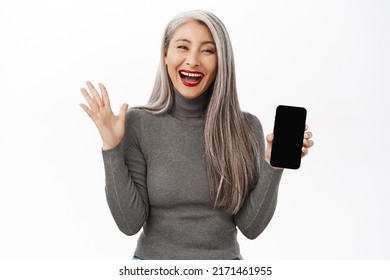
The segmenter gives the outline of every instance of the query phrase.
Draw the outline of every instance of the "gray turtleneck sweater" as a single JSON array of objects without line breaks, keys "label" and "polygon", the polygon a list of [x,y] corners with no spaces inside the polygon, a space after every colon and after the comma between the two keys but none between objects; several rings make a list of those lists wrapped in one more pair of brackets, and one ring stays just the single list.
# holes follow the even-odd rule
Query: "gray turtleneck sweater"
[{"label": "gray turtleneck sweater", "polygon": [[260,121],[254,116],[245,112],[246,118],[255,134],[260,150],[260,173],[256,184],[251,186],[251,190],[238,214],[233,216],[211,206],[204,156],[204,146],[202,122],[202,115],[208,101],[207,92],[195,99],[188,100],[175,91],[175,99],[173,108],[169,114],[162,116],[156,116],[140,109],[132,109],[127,112],[125,134],[121,143],[115,148],[102,151],[105,169],[107,201],[114,219],[120,230],[127,235],[133,235],[143,228],[134,254],[142,259],[233,259],[240,255],[240,249],[237,240],[237,228],[248,238],[253,239],[259,236],[269,223],[275,210],[279,183],[283,171],[272,168],[264,159],[264,137]]}]

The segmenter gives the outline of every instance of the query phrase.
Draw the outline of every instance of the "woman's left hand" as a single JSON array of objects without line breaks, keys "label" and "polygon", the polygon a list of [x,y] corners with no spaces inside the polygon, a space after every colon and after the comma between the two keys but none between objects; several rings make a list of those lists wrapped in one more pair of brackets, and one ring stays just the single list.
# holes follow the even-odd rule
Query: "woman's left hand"
[{"label": "woman's left hand", "polygon": [[[314,141],[310,139],[312,138],[312,132],[308,131],[308,125],[305,125],[304,139],[303,140],[302,151],[301,156],[302,158],[308,154],[310,148],[314,145]],[[269,164],[270,163],[270,159],[272,147],[272,144],[274,136],[273,133],[266,135],[267,146],[266,151],[266,160]]]},{"label": "woman's left hand", "polygon": [[312,138],[312,132],[308,131],[307,132],[308,126],[309,125],[305,125],[305,130],[303,143],[301,156],[302,158],[307,155],[309,151],[308,149],[312,147],[314,145],[314,141],[310,139]]}]

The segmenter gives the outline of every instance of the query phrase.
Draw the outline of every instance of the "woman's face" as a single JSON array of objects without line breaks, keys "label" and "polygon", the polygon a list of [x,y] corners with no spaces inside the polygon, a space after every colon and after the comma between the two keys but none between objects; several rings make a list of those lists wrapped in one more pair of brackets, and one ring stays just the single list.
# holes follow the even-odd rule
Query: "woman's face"
[{"label": "woman's face", "polygon": [[193,99],[204,93],[209,87],[215,79],[217,71],[217,56],[215,43],[211,34],[206,26],[196,21],[190,21],[183,24],[177,28],[172,37],[168,47],[165,53],[165,62],[171,80],[174,86],[179,92],[183,96],[188,99]]}]

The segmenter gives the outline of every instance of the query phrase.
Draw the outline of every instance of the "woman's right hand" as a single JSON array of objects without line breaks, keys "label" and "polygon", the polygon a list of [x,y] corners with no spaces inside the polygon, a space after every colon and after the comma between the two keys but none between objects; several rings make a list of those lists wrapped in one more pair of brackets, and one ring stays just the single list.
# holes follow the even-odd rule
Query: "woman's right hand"
[{"label": "woman's right hand", "polygon": [[80,105],[89,116],[95,124],[100,134],[103,141],[103,150],[111,149],[117,146],[121,141],[124,135],[125,129],[125,116],[128,108],[128,104],[123,104],[120,109],[119,115],[114,115],[111,108],[108,94],[103,84],[98,84],[101,92],[101,96],[92,84],[88,80],[86,83],[90,93],[84,88],[80,89],[89,106],[82,103]]}]

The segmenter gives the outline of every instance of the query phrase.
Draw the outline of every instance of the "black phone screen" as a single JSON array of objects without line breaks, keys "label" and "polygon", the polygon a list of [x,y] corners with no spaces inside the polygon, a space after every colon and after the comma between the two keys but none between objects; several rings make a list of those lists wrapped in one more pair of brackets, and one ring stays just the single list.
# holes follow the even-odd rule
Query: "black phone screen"
[{"label": "black phone screen", "polygon": [[272,166],[277,167],[293,169],[297,169],[300,167],[305,125],[307,112],[305,108],[301,107],[288,106],[284,105],[279,105],[276,110],[274,126],[274,137],[272,146],[270,162]]}]

